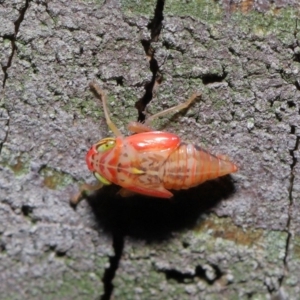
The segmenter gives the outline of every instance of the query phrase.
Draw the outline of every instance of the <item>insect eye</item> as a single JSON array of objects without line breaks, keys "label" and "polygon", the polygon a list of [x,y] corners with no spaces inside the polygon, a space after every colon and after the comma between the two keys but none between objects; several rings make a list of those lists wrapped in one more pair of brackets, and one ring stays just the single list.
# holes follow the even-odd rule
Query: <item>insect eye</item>
[{"label": "insect eye", "polygon": [[104,152],[111,149],[115,146],[115,140],[102,140],[95,149],[99,152]]}]

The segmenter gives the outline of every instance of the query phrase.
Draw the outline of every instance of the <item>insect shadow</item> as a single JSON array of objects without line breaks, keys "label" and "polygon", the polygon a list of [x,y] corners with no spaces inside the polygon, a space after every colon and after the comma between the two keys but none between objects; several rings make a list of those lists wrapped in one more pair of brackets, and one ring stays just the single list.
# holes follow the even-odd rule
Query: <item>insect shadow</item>
[{"label": "insect shadow", "polygon": [[113,235],[122,236],[128,236],[137,239],[145,240],[148,242],[161,241],[170,238],[174,232],[192,228],[196,225],[201,214],[208,211],[217,205],[221,200],[225,200],[235,191],[233,182],[231,176],[229,175],[214,180],[208,181],[196,187],[187,190],[175,191],[172,199],[161,199],[137,195],[127,198],[123,198],[117,194],[119,187],[115,186],[106,186],[87,198],[88,203],[91,207],[99,226],[106,232]]}]

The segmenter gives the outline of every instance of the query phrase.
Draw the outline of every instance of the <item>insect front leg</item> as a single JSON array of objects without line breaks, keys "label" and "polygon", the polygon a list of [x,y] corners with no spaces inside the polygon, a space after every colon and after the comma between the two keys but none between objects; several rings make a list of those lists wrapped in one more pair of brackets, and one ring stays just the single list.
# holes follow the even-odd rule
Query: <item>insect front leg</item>
[{"label": "insect front leg", "polygon": [[101,99],[103,104],[104,114],[105,114],[106,122],[108,126],[114,134],[117,137],[122,135],[118,128],[117,127],[111,120],[109,115],[109,111],[107,105],[107,100],[105,92],[102,90],[96,82],[95,80],[89,83],[90,88],[97,98]]},{"label": "insect front leg", "polygon": [[84,183],[80,188],[80,191],[70,199],[70,204],[75,207],[76,207],[78,203],[86,197],[92,192],[102,188],[103,186],[104,185],[100,182],[98,182],[98,183],[94,185]]}]

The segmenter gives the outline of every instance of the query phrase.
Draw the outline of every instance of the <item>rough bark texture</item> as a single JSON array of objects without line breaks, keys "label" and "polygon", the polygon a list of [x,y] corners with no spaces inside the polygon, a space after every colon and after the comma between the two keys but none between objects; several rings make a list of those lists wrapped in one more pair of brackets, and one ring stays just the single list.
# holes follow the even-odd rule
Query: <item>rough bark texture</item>
[{"label": "rough bark texture", "polygon": [[[111,299],[187,299],[300,299],[300,169],[299,165],[300,111],[300,34],[297,27],[298,1],[288,0],[264,1],[215,1],[205,0],[177,1],[151,0],[147,1],[127,0],[120,1],[2,0],[0,4],[0,57],[2,66],[0,112],[0,299]],[[93,182],[85,164],[85,154],[90,145],[109,135],[101,106],[88,90],[88,82],[95,78],[107,92],[113,120],[124,133],[129,120],[143,119],[145,105],[151,114],[184,101],[194,90],[201,91],[203,97],[185,113],[155,122],[154,127],[177,133],[183,140],[192,141],[214,153],[226,154],[241,168],[237,174],[204,184],[196,188],[176,193],[172,201],[135,197],[123,199],[115,195],[117,187],[104,188],[74,209],[69,206],[69,199],[81,182]]]}]

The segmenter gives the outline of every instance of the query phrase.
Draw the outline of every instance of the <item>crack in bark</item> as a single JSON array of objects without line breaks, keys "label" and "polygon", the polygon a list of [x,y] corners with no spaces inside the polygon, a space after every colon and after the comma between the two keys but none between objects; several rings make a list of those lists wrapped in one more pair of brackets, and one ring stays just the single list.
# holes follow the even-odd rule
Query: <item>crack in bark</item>
[{"label": "crack in bark", "polygon": [[20,11],[19,17],[18,18],[14,23],[15,27],[15,31],[13,36],[11,38],[10,37],[12,50],[7,62],[8,63],[4,66],[2,66],[2,69],[4,73],[4,77],[2,86],[5,88],[5,84],[8,78],[8,74],[7,71],[11,66],[13,58],[17,49],[16,42],[18,32],[21,24],[24,19],[25,14],[29,6],[29,2],[32,0],[25,0],[25,4],[23,8]]},{"label": "crack in bark", "polygon": [[[285,251],[283,261],[285,272],[289,272],[288,261],[289,252],[292,236],[291,228],[292,216],[292,212],[294,204],[293,191],[295,175],[294,174],[294,169],[298,161],[297,157],[295,155],[295,151],[299,150],[300,136],[296,135],[296,126],[291,124],[290,134],[296,136],[295,145],[293,149],[289,150],[289,153],[292,158],[292,162],[290,165],[290,183],[288,191],[289,195],[288,200],[289,198],[288,211],[288,217],[286,225],[286,229],[284,230],[287,234],[286,242],[285,247]],[[281,287],[286,276],[286,274],[284,274],[278,278],[279,288]],[[292,101],[286,101],[289,108],[295,107],[297,105]],[[275,112],[275,116],[278,121],[282,121],[282,116],[277,112]],[[270,289],[267,285],[268,290],[271,295],[274,293],[274,289]],[[279,100],[277,98],[270,103],[270,107],[273,107],[275,101]],[[300,115],[300,108],[297,113]],[[280,72],[281,78],[282,76],[282,72]],[[281,291],[279,289],[277,292]]]},{"label": "crack in bark", "polygon": [[204,85],[208,85],[209,84],[221,82],[225,80],[228,75],[223,66],[223,70],[222,74],[211,74],[209,73],[202,76],[201,78]]},{"label": "crack in bark", "polygon": [[[2,141],[0,141],[0,154],[1,156],[3,146],[6,141],[7,141],[9,129],[10,118],[8,110],[4,107],[3,109],[4,109],[7,115],[7,118],[4,119],[4,117],[2,120],[6,120],[6,125],[5,123],[3,127],[6,127],[5,133],[4,137]],[[1,117],[0,119],[1,120]]]},{"label": "crack in bark", "polygon": [[194,282],[195,278],[198,278],[204,280],[207,284],[212,285],[224,275],[224,274],[217,265],[213,264],[209,264],[211,265],[208,265],[212,270],[214,272],[213,276],[209,275],[208,276],[207,268],[200,266],[202,265],[197,265],[194,272],[192,273],[187,273],[181,272],[175,269],[166,269],[158,270],[158,272],[164,273],[166,277],[167,280],[173,279],[174,280],[178,283],[184,283],[182,284]]},{"label": "crack in bark", "polygon": [[[151,45],[152,42],[156,42],[158,40],[162,27],[163,16],[163,12],[165,0],[157,0],[156,7],[154,12],[154,16],[147,26],[148,29],[151,30],[151,40],[142,40],[141,43],[143,47],[149,62],[150,71],[152,72],[152,80],[145,85],[145,93],[143,97],[137,101],[135,105],[138,110],[139,116],[138,121],[145,121],[145,116],[143,112],[148,103],[152,100],[155,90],[162,80],[162,76],[159,70],[159,66],[157,61],[154,56],[155,52]],[[113,283],[112,283],[119,265],[123,251],[124,247],[124,241],[125,235],[121,233],[113,233],[113,247],[115,255],[109,258],[109,267],[105,271],[103,276],[102,281],[104,285],[104,293],[100,296],[100,300],[107,300],[111,299],[114,287]],[[116,78],[117,84],[123,85],[123,78]]]},{"label": "crack in bark", "polygon": [[138,121],[142,122],[145,120],[145,116],[144,111],[149,102],[153,99],[153,95],[155,92],[158,86],[162,81],[162,75],[159,69],[160,68],[156,59],[155,58],[155,51],[150,44],[153,42],[157,42],[162,28],[162,22],[164,18],[163,16],[163,12],[165,0],[157,0],[156,7],[154,12],[154,16],[147,26],[147,27],[151,32],[151,38],[148,40],[142,40],[141,43],[144,49],[146,55],[149,61],[149,65],[151,73],[152,73],[152,77],[151,81],[146,83],[145,88],[145,93],[142,98],[141,98],[136,102],[135,107],[137,108],[139,116],[138,117]]},{"label": "crack in bark", "polygon": [[[10,39],[11,43],[11,52],[8,58],[7,64],[2,66],[2,70],[4,74],[4,76],[2,84],[3,91],[2,96],[4,97],[5,92],[4,91],[8,77],[8,69],[11,67],[13,58],[17,49],[16,42],[18,32],[21,24],[24,19],[25,14],[29,6],[29,2],[32,0],[25,0],[25,4],[23,8],[20,11],[19,17],[18,18],[14,23],[15,27],[14,31],[14,35],[11,37],[6,37]],[[1,154],[4,143],[7,141],[9,131],[10,119],[9,111],[5,108],[5,104],[4,106],[5,111],[6,110],[8,116],[7,118],[7,122],[5,126],[7,126],[6,134],[5,135],[3,141],[0,142],[0,156]]]},{"label": "crack in bark", "polygon": [[159,38],[160,33],[162,28],[162,22],[164,18],[163,16],[163,12],[164,8],[165,0],[157,0],[156,7],[154,12],[154,16],[152,20],[149,23],[147,27],[150,31],[151,29],[151,39],[153,42],[157,42]]},{"label": "crack in bark", "polygon": [[[290,166],[291,170],[290,176],[289,197],[288,218],[286,226],[286,230],[288,234],[286,241],[286,245],[284,258],[283,261],[286,271],[288,271],[288,259],[290,244],[292,236],[291,230],[290,230],[292,218],[292,212],[294,203],[293,194],[293,189],[295,176],[294,173],[294,168],[297,163],[298,162],[294,152],[298,150],[299,146],[300,138],[300,136],[296,136],[296,140],[294,148],[290,150],[289,151],[292,158],[292,162]],[[291,126],[291,130],[290,134],[295,135],[296,135],[296,126],[292,125]],[[285,277],[286,276],[282,276],[282,278],[280,278],[280,287]]]},{"label": "crack in bark", "polygon": [[104,275],[103,276],[102,281],[104,285],[104,291],[103,295],[100,296],[100,300],[108,300],[111,298],[113,291],[114,287],[113,283],[112,283],[119,265],[120,260],[123,252],[124,246],[124,235],[122,234],[113,234],[113,247],[115,255],[110,257],[109,260],[110,260],[109,267],[105,269]]}]

